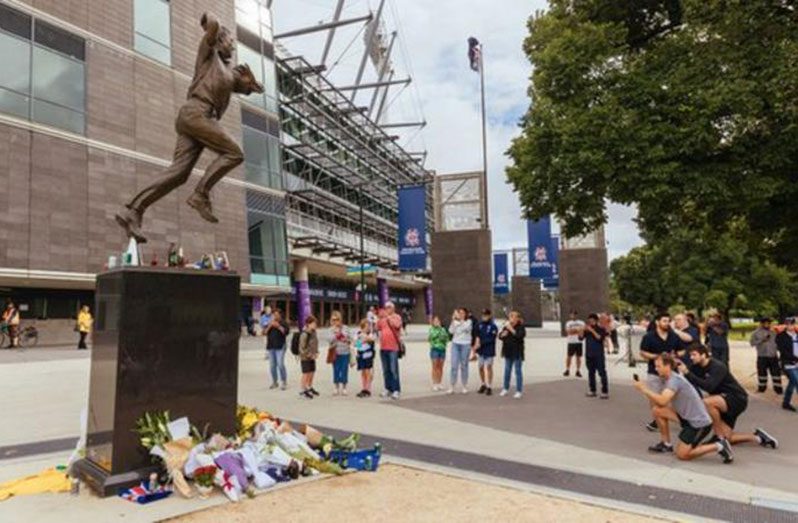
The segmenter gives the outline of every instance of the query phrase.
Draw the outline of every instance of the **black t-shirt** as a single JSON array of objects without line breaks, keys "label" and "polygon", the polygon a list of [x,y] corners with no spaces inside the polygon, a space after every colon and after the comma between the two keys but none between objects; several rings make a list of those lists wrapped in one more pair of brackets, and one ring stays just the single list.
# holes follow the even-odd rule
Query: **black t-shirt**
[{"label": "black t-shirt", "polygon": [[277,350],[286,348],[286,340],[289,329],[288,324],[284,321],[280,320],[279,323],[283,330],[282,332],[274,326],[268,331],[266,349],[273,349]]},{"label": "black t-shirt", "polygon": [[[682,349],[682,340],[671,330],[669,330],[665,339],[660,337],[657,330],[655,329],[646,333],[643,338],[640,345],[640,350],[653,354],[672,353]],[[656,375],[655,365],[654,360],[648,360],[648,374]]]},{"label": "black t-shirt", "polygon": [[698,365],[691,365],[685,377],[693,384],[704,390],[711,395],[723,394],[735,397],[743,401],[747,400],[748,394],[731,373],[726,365],[720,361],[715,359],[711,359],[706,367],[702,367]]},{"label": "black t-shirt", "polygon": [[604,341],[608,334],[606,330],[596,324],[593,328],[598,335],[598,337],[594,336],[587,328],[584,331],[584,336],[586,352],[586,356],[591,357],[601,357],[604,353]]}]

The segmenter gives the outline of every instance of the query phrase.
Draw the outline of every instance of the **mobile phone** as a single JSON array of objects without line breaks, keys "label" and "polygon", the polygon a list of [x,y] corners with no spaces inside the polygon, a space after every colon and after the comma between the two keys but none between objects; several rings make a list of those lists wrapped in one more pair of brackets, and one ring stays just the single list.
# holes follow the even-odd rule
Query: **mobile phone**
[{"label": "mobile phone", "polygon": [[637,382],[641,381],[640,380],[639,375],[635,373],[634,375],[633,373],[633,380]]}]

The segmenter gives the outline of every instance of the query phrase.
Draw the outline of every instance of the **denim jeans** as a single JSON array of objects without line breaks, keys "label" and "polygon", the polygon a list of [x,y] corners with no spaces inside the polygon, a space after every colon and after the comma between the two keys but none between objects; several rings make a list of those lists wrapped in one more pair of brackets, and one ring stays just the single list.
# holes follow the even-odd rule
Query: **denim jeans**
[{"label": "denim jeans", "polygon": [[380,355],[382,366],[385,390],[392,393],[401,391],[399,368],[398,351],[391,351],[381,350]]},{"label": "denim jeans", "polygon": [[463,387],[467,386],[468,380],[470,348],[469,344],[464,344],[452,343],[451,359],[450,380],[452,388],[457,384],[458,369],[460,373],[461,383]]},{"label": "denim jeans", "polygon": [[348,382],[348,372],[350,360],[350,354],[337,354],[333,363],[333,380],[335,384],[341,384],[346,385]]},{"label": "denim jeans", "polygon": [[285,347],[278,349],[268,349],[270,366],[271,375],[273,383],[278,383],[278,375],[279,373],[279,378],[282,383],[286,383],[287,379],[287,373],[285,365]]},{"label": "denim jeans", "polygon": [[783,403],[785,405],[791,405],[792,396],[794,392],[798,391],[798,368],[793,368],[791,369],[785,369],[785,372],[788,379],[788,382],[784,396]]},{"label": "denim jeans", "polygon": [[595,393],[597,388],[596,379],[596,374],[597,372],[601,380],[601,391],[604,395],[608,393],[608,379],[606,369],[606,361],[603,354],[596,356],[588,356],[586,359],[586,364],[588,372],[589,388],[590,392]]},{"label": "denim jeans", "polygon": [[514,368],[515,369],[516,387],[517,392],[523,392],[523,379],[522,368],[523,360],[519,359],[504,358],[505,362],[504,371],[504,378],[503,387],[505,391],[510,389],[511,374]]}]

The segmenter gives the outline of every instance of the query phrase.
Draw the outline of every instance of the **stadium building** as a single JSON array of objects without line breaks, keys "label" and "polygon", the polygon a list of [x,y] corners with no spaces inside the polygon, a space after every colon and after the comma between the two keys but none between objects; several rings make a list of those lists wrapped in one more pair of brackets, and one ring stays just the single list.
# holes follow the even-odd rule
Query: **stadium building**
[{"label": "stadium building", "polygon": [[[275,38],[271,10],[266,0],[0,0],[0,52],[5,58],[0,74],[0,287],[0,299],[11,298],[20,306],[24,321],[37,321],[43,333],[42,343],[68,340],[79,303],[93,303],[94,276],[125,248],[126,238],[112,218],[125,202],[170,163],[175,143],[174,118],[192,78],[202,12],[209,11],[236,34],[238,55],[264,83],[265,93],[234,97],[221,123],[242,144],[246,162],[215,187],[211,198],[220,223],[210,227],[184,202],[214,154],[205,152],[189,182],[148,210],[143,227],[150,241],[142,247],[144,263],[164,264],[170,243],[180,244],[189,260],[198,260],[203,253],[226,251],[233,269],[242,276],[242,315],[269,304],[288,310],[289,319],[297,317],[297,288],[311,295],[311,310],[325,322],[332,310],[341,310],[349,322],[357,321],[361,303],[376,304],[387,295],[422,319],[429,274],[401,275],[397,270],[397,188],[427,182],[431,174],[423,166],[425,154],[411,154],[399,146],[380,113],[394,81],[387,35],[379,11],[364,14],[354,21],[341,19],[341,0],[325,27],[361,23],[370,39],[366,54],[381,78],[369,85],[358,78],[354,85],[336,86],[325,78],[324,65],[290,53],[290,37],[313,29],[294,28]],[[356,105],[351,92],[359,89],[374,101],[366,107]],[[359,288],[361,267],[365,267],[365,289]]]}]

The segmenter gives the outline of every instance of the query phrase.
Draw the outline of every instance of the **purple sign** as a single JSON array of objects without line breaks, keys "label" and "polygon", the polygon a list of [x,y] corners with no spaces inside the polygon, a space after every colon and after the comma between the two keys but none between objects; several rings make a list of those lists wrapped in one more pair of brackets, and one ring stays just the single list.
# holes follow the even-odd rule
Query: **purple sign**
[{"label": "purple sign", "polygon": [[377,278],[378,296],[379,300],[378,303],[380,308],[383,308],[389,300],[389,290],[388,285],[386,279],[382,278]]},{"label": "purple sign", "polygon": [[424,289],[425,308],[425,312],[428,319],[431,319],[433,312],[433,297],[432,288],[433,287],[429,286]]},{"label": "purple sign", "polygon": [[311,314],[310,290],[308,281],[296,281],[295,283],[298,317],[298,325],[300,328],[304,327],[305,321]]}]

